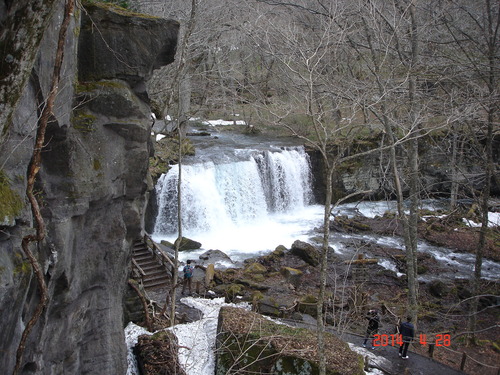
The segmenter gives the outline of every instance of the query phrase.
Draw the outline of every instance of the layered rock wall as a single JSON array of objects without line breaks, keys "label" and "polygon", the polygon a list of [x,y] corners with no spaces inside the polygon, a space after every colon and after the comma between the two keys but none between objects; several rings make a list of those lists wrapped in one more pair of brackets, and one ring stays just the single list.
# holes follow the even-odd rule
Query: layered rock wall
[{"label": "layered rock wall", "polygon": [[[149,143],[151,122],[147,96],[143,88],[153,69],[173,61],[179,26],[177,22],[131,14],[111,8],[92,5],[75,11],[66,43],[64,65],[53,117],[48,126],[36,188],[46,226],[46,239],[37,247],[32,244],[32,250],[40,260],[49,292],[49,304],[28,338],[21,373],[54,374],[125,374],[127,365],[123,328],[122,300],[128,274],[133,239],[141,235],[148,190],[151,186],[147,170],[150,151]],[[21,248],[22,236],[33,232],[31,209],[26,203],[21,210],[7,216],[0,226],[0,368],[8,374],[12,371],[21,334],[39,299],[37,284]],[[27,167],[32,153],[39,110],[38,106],[47,97],[64,2],[58,0],[58,7],[43,37],[33,72],[14,114],[7,138],[1,143],[0,162],[3,172],[9,179],[9,189],[23,201]],[[119,58],[112,51],[121,51]]]}]

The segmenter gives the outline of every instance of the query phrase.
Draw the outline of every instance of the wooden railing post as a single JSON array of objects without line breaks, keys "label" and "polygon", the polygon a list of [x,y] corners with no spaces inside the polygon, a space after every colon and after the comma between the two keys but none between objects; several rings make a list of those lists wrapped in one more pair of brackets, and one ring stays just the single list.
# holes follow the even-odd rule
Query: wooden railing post
[{"label": "wooden railing post", "polygon": [[467,357],[467,354],[464,352],[463,352],[461,361],[460,370],[464,370]]},{"label": "wooden railing post", "polygon": [[434,344],[429,344],[429,346],[428,353],[430,358],[434,358],[433,357],[435,346]]}]

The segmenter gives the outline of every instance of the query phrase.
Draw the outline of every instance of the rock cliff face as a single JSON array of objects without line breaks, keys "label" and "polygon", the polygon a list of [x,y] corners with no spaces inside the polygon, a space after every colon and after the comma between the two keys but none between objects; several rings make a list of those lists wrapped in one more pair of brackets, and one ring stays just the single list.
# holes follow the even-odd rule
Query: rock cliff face
[{"label": "rock cliff face", "polygon": [[[123,329],[122,297],[128,276],[132,242],[141,233],[149,183],[148,172],[150,121],[145,83],[154,69],[173,61],[179,26],[177,22],[125,13],[116,9],[90,6],[75,11],[66,43],[64,66],[53,118],[49,124],[36,188],[46,226],[46,239],[34,250],[43,268],[49,293],[48,306],[29,336],[21,373],[54,374],[124,374],[126,370],[126,356]],[[38,287],[21,249],[22,236],[33,232],[31,208],[26,203],[22,209],[11,210],[0,219],[0,370],[9,374],[14,366],[16,352],[24,326],[31,317],[39,298]],[[8,134],[0,145],[0,171],[6,178],[0,177],[2,188],[23,203],[27,168],[32,153],[39,107],[48,94],[63,4],[58,0],[58,7],[43,37],[33,72],[16,109]]]},{"label": "rock cliff face", "polygon": [[[361,191],[370,191],[364,197],[376,200],[381,199],[395,199],[393,181],[390,171],[391,167],[388,152],[377,152],[341,165],[334,172],[332,185],[334,201],[349,194]],[[419,183],[422,190],[422,196],[435,197],[440,196],[449,197],[452,179],[451,170],[451,138],[444,136],[429,137],[421,140],[419,145],[420,179]],[[484,172],[481,167],[474,149],[465,147],[462,151],[461,174],[457,177],[460,184],[459,197],[472,197],[471,190],[482,190],[484,181]],[[310,157],[313,175],[313,191],[317,202],[324,202],[326,183],[324,173],[324,163],[321,155],[317,150],[309,149],[308,153]],[[358,151],[368,151],[369,147],[375,148],[380,140],[374,137],[370,143],[357,145]],[[494,197],[500,195],[500,188],[495,179],[492,178],[491,193]],[[398,155],[398,162],[401,174],[407,178],[402,155]],[[493,146],[494,160],[500,152],[500,142],[495,141]],[[404,183],[402,187],[405,195],[409,194],[409,186]],[[350,149],[347,154],[357,152]],[[331,152],[337,152],[334,148]]]}]

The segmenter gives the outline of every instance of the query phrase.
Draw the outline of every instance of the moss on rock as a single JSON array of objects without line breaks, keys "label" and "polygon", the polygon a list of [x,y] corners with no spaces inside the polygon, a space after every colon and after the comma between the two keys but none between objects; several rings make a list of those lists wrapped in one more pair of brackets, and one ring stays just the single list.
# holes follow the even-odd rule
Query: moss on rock
[{"label": "moss on rock", "polygon": [[[243,370],[249,373],[270,373],[280,375],[319,374],[319,355],[317,347],[317,336],[313,331],[275,323],[255,313],[238,308],[228,307],[223,307],[220,313],[217,340],[217,350],[216,371],[217,375],[225,374],[230,367],[234,371]],[[362,357],[350,350],[348,344],[331,334],[325,333],[325,342],[327,369],[326,374],[331,375],[337,374],[350,375],[364,374]]]},{"label": "moss on rock", "polygon": [[0,223],[8,224],[13,221],[16,216],[20,213],[24,205],[22,200],[19,194],[12,189],[10,184],[10,180],[5,174],[3,170],[0,170]]}]

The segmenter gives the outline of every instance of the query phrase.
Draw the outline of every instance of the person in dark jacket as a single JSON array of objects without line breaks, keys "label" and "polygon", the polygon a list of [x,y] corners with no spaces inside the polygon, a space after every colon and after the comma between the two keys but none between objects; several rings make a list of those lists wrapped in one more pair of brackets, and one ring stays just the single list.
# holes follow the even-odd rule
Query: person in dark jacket
[{"label": "person in dark jacket", "polygon": [[364,347],[366,347],[367,342],[370,337],[372,338],[372,345],[371,349],[375,349],[374,345],[373,344],[374,335],[378,333],[380,319],[377,310],[370,310],[366,316],[365,318],[368,320],[368,324],[364,341],[363,346]]},{"label": "person in dark jacket", "polygon": [[192,293],[192,280],[194,268],[191,264],[191,260],[187,260],[187,263],[185,267],[184,265],[183,271],[184,275],[183,282],[183,286],[182,293],[184,296],[186,287],[187,286],[189,290],[189,295],[193,294]]},{"label": "person in dark jacket", "polygon": [[400,324],[399,329],[399,333],[401,334],[402,338],[402,343],[399,349],[399,356],[403,359],[408,359],[407,353],[408,349],[409,346],[415,335],[414,328],[413,324],[411,322],[411,318],[412,317],[408,316],[407,321]]}]

